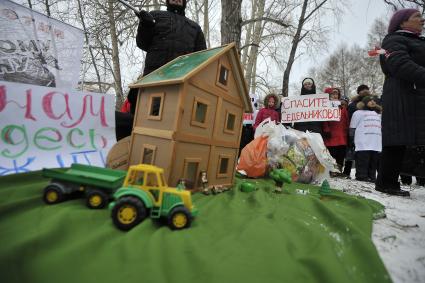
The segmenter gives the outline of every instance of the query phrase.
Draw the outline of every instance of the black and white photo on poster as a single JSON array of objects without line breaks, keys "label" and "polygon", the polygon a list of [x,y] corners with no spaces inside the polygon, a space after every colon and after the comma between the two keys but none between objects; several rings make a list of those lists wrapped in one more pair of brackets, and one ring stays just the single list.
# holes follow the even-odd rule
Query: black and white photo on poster
[{"label": "black and white photo on poster", "polygon": [[79,29],[59,21],[51,18],[8,0],[2,0],[0,3],[0,80],[30,84],[43,86],[69,88],[76,88],[79,77],[83,44],[83,31]]}]

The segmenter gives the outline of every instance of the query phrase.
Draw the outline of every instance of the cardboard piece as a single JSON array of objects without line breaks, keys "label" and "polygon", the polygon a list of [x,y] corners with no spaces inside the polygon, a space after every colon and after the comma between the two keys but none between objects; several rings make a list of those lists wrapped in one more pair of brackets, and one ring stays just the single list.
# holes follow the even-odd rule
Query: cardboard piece
[{"label": "cardboard piece", "polygon": [[128,162],[130,147],[131,136],[127,136],[129,137],[124,138],[119,141],[112,147],[107,156],[106,165],[106,167],[113,169],[126,170],[128,170],[129,165]]}]

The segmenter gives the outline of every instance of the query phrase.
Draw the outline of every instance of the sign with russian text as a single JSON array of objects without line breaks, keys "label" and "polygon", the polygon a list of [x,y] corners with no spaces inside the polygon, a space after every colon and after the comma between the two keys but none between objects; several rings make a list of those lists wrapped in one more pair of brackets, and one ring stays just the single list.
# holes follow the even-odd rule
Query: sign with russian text
[{"label": "sign with russian text", "polygon": [[340,102],[338,101],[331,101],[328,94],[315,94],[313,95],[305,95],[293,97],[284,97],[282,100],[281,114],[282,118],[282,123],[302,122],[315,121],[340,121],[341,112],[339,108]]},{"label": "sign with russian text", "polygon": [[80,71],[83,43],[83,31],[79,29],[41,14],[23,6],[7,0],[2,0],[0,3],[0,80],[45,86],[65,88],[71,89],[77,87]]},{"label": "sign with russian text", "polygon": [[0,176],[10,174],[38,170],[44,167],[68,167],[73,163],[79,163],[100,166],[104,166],[108,151],[116,141],[115,135],[114,96],[95,93],[85,93],[61,89],[0,81]]}]

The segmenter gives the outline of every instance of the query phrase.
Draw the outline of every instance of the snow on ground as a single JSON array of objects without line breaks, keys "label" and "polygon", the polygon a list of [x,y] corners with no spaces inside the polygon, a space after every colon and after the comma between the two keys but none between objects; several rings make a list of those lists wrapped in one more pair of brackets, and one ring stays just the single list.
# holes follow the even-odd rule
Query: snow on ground
[{"label": "snow on ground", "polygon": [[353,179],[337,178],[331,178],[329,182],[332,188],[342,190],[348,194],[355,195],[359,195],[379,202],[385,206],[386,218],[375,220],[373,226],[372,239],[394,283],[417,282],[425,283],[425,187],[414,185],[401,187],[410,191],[410,198],[394,196],[388,195],[374,190],[374,184],[370,183],[357,181]]}]

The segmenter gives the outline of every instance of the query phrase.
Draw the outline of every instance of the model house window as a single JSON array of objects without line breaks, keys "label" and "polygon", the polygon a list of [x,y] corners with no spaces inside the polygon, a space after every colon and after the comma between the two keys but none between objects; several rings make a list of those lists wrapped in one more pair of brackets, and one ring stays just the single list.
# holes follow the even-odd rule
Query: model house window
[{"label": "model house window", "polygon": [[229,168],[230,156],[226,155],[220,155],[219,158],[218,170],[217,177],[219,178],[228,177],[229,175]]},{"label": "model house window", "polygon": [[221,65],[220,68],[219,79],[219,83],[221,83],[223,85],[227,86],[228,79],[229,73],[229,71],[225,66]]},{"label": "model house window", "polygon": [[226,90],[228,89],[229,80],[230,76],[230,69],[225,62],[221,61],[218,65],[218,68],[216,78],[216,85]]},{"label": "model house window", "polygon": [[197,126],[203,127],[206,128],[207,122],[208,110],[209,102],[200,98],[195,98],[193,107],[192,114],[191,124]]},{"label": "model house window", "polygon": [[156,151],[156,146],[145,144],[144,144],[142,148],[142,154],[141,163],[146,164],[153,164],[154,162],[155,155]]},{"label": "model house window", "polygon": [[186,185],[187,188],[192,189],[197,184],[198,170],[200,159],[185,159],[184,168],[184,179],[187,180]]},{"label": "model house window", "polygon": [[164,93],[159,93],[161,94],[154,94],[150,95],[149,102],[149,110],[148,119],[155,120],[161,120],[162,116],[163,107],[164,99]]},{"label": "model house window", "polygon": [[232,133],[233,134],[235,130],[236,115],[232,113],[226,111],[226,115],[225,124],[224,132],[228,133]]}]

